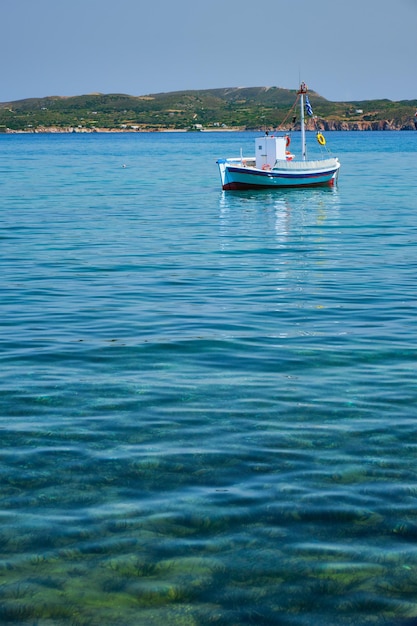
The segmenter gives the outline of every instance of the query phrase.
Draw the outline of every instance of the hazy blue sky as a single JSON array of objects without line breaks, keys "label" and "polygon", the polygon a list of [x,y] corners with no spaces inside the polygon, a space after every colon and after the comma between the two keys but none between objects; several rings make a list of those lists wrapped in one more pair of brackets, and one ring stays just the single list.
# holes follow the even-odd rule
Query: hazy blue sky
[{"label": "hazy blue sky", "polygon": [[400,99],[417,99],[417,0],[206,0],[28,0],[2,0],[0,50],[2,61],[0,85],[0,102],[52,95],[75,95],[95,92],[137,95],[178,90],[244,86],[275,86],[296,89],[300,77],[313,89],[329,100],[355,100],[379,98]]}]

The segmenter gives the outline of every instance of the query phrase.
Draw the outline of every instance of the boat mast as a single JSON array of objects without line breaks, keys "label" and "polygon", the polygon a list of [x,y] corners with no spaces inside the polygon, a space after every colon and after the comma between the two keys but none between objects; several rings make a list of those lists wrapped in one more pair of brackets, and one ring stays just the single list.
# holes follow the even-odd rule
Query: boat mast
[{"label": "boat mast", "polygon": [[306,159],[306,142],[305,137],[304,104],[304,97],[307,92],[307,86],[303,81],[300,86],[299,94],[300,96],[300,110],[301,130],[301,134],[302,156],[302,160],[305,161]]}]

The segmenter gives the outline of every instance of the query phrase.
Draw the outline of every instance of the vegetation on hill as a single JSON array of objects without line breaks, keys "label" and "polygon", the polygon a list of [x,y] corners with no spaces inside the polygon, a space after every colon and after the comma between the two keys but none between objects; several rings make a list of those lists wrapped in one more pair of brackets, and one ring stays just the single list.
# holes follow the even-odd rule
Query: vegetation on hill
[{"label": "vegetation on hill", "polygon": [[[283,123],[287,128],[292,122],[292,117],[287,115],[296,100],[296,91],[273,87],[255,87],[251,88],[229,88],[195,91],[170,92],[137,97],[121,94],[93,94],[70,97],[58,97],[34,98],[0,104],[0,128],[11,131],[74,130],[184,130],[196,128],[214,129],[229,128],[255,129],[264,128],[279,128]],[[414,116],[417,106],[417,100],[396,102],[388,100],[379,100],[355,102],[331,102],[310,90],[310,101],[322,127],[330,129],[357,129],[414,128]]]}]

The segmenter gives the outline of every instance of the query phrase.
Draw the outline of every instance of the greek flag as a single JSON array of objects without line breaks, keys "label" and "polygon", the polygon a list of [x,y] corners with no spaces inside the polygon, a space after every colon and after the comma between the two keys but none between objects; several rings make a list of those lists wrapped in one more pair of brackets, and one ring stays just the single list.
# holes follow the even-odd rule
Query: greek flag
[{"label": "greek flag", "polygon": [[306,109],[307,113],[309,116],[313,116],[313,111],[311,105],[309,101],[308,95],[306,95],[305,102]]}]

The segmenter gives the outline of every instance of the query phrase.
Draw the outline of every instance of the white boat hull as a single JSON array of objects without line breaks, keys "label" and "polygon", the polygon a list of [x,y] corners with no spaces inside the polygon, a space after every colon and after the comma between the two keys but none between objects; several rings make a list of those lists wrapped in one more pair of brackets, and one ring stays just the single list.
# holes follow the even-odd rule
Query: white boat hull
[{"label": "white boat hull", "polygon": [[234,190],[268,188],[280,187],[284,188],[320,186],[333,186],[337,178],[340,164],[337,158],[329,158],[319,161],[285,161],[278,163],[271,169],[261,169],[247,165],[246,161],[251,161],[251,159],[219,159],[217,163],[219,168],[222,186],[223,190]]}]

